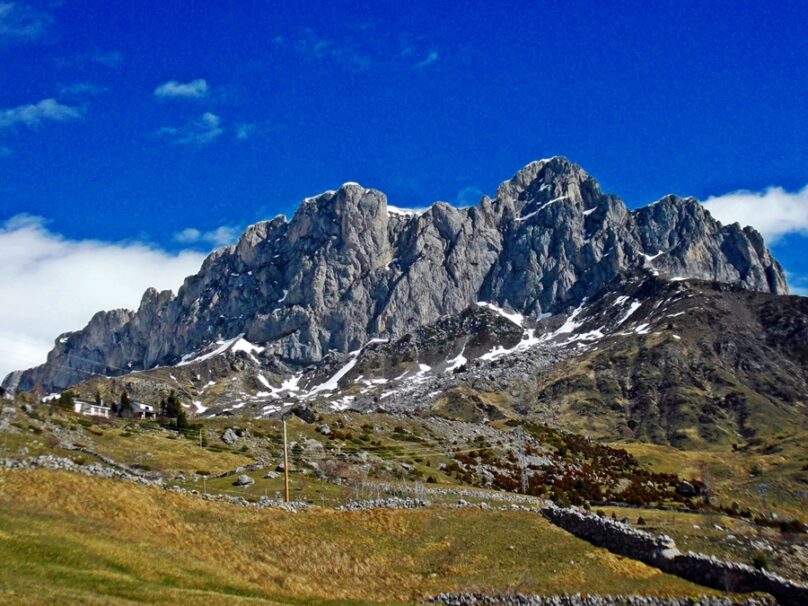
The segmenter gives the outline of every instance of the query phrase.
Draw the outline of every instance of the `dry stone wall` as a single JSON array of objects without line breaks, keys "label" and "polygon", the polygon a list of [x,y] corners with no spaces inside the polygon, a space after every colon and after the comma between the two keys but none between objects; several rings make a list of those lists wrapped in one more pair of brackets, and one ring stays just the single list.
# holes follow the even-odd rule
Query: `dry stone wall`
[{"label": "dry stone wall", "polygon": [[542,514],[553,523],[574,535],[613,552],[638,560],[667,572],[705,586],[732,592],[750,592],[759,591],[772,594],[782,606],[805,606],[808,602],[808,586],[750,566],[696,553],[681,553],[670,538],[634,529],[620,522],[575,509],[558,507],[549,504],[542,508]]}]

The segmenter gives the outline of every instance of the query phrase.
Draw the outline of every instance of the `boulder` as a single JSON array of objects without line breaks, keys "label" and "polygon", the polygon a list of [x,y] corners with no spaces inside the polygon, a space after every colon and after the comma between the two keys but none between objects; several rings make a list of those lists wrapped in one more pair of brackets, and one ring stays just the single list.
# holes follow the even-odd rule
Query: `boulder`
[{"label": "boulder", "polygon": [[237,441],[239,437],[233,428],[227,427],[220,437],[221,441],[228,445],[231,445]]},{"label": "boulder", "polygon": [[696,495],[697,491],[694,485],[687,481],[683,481],[677,486],[676,491],[680,496],[690,497]]},{"label": "boulder", "polygon": [[234,486],[247,486],[252,484],[255,482],[253,478],[245,474],[243,474],[238,476],[236,480],[233,483]]}]

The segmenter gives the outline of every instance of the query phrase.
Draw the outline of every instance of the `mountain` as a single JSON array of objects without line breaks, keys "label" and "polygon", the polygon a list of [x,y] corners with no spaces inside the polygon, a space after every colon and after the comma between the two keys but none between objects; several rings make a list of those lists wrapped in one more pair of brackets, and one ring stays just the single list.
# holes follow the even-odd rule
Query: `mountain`
[{"label": "mountain", "polygon": [[[321,374],[335,364],[346,364],[391,341],[477,309],[467,320],[472,324],[489,321],[478,318],[479,302],[488,302],[494,309],[520,315],[524,326],[575,309],[621,279],[639,273],[673,280],[698,279],[735,285],[745,290],[776,294],[788,293],[783,271],[755,230],[716,222],[696,199],[669,196],[633,212],[616,196],[602,193],[596,181],[580,167],[560,157],[530,163],[498,188],[495,198],[483,197],[477,206],[459,209],[439,201],[421,213],[388,206],[384,193],[352,183],[305,200],[289,222],[283,216],[250,226],[237,243],[209,254],[198,274],[187,278],[177,294],[147,290],[137,311],[117,310],[97,313],[83,330],[59,335],[45,365],[6,376],[3,385],[10,389],[59,391],[95,375],[118,376],[160,367],[216,366],[218,354],[227,352],[266,371],[268,393],[276,395],[281,383],[311,376],[315,364]],[[531,348],[507,339],[539,339],[526,328],[511,335],[504,329],[499,346]]]}]

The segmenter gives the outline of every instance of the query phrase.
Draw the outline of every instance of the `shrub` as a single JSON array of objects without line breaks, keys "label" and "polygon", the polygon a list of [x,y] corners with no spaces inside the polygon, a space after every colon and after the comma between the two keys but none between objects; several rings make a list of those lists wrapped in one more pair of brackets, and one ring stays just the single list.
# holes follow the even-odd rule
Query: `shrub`
[{"label": "shrub", "polygon": [[780,531],[785,534],[789,534],[804,533],[808,532],[808,529],[805,524],[798,520],[794,519],[794,520],[780,522]]},{"label": "shrub", "polygon": [[762,552],[756,552],[752,559],[752,565],[756,568],[760,570],[764,570],[768,569],[769,565],[768,557]]},{"label": "shrub", "polygon": [[646,525],[646,520],[641,516],[639,516],[636,523],[638,526],[642,526]]}]

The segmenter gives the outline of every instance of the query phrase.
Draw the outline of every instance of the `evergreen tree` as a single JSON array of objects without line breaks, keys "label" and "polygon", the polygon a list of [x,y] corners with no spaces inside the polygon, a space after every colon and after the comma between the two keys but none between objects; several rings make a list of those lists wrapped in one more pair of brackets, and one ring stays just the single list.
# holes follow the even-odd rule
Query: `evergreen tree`
[{"label": "evergreen tree", "polygon": [[132,414],[132,407],[131,402],[128,395],[128,391],[124,390],[121,395],[118,413],[121,417]]},{"label": "evergreen tree", "polygon": [[174,418],[178,416],[182,409],[180,402],[175,392],[173,390],[165,401],[165,408],[166,416]]},{"label": "evergreen tree", "polygon": [[187,416],[176,394],[173,390],[166,399],[162,400],[160,405],[161,409],[161,415],[170,418],[175,419],[175,424],[178,429],[183,429],[188,427],[188,423]]},{"label": "evergreen tree", "polygon": [[62,393],[59,398],[58,402],[60,407],[67,409],[73,410],[74,406],[74,400],[75,396],[74,392],[69,390]]}]

